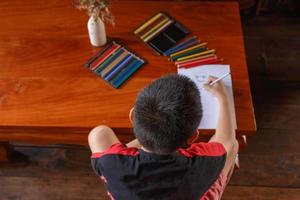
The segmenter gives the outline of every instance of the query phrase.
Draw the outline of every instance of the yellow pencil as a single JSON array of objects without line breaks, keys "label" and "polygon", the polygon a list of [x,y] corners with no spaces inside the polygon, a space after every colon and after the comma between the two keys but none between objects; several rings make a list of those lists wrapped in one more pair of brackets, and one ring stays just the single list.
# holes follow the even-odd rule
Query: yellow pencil
[{"label": "yellow pencil", "polygon": [[147,42],[151,39],[158,33],[162,30],[164,29],[174,22],[175,21],[171,20],[169,21],[160,27],[150,35],[143,40],[146,42]]},{"label": "yellow pencil", "polygon": [[143,35],[141,37],[142,41],[143,40],[146,38],[158,29],[169,21],[171,20],[168,18],[165,19],[159,23],[150,30]]},{"label": "yellow pencil", "polygon": [[211,53],[213,54],[209,54],[201,56],[194,58],[187,59],[183,61],[175,62],[176,66],[178,64],[182,64],[192,61],[203,59],[210,57],[216,54]]},{"label": "yellow pencil", "polygon": [[191,50],[195,48],[202,47],[208,44],[206,43],[200,43],[202,44],[198,44],[189,48],[185,49],[175,53],[174,53],[169,56],[173,57],[182,53],[184,53]]},{"label": "yellow pencil", "polygon": [[147,21],[142,25],[135,30],[134,33],[136,34],[140,32],[150,24],[160,17],[161,15],[162,17],[162,13],[157,13],[157,14]]},{"label": "yellow pencil", "polygon": [[195,57],[204,55],[208,54],[215,53],[216,50],[214,49],[206,51],[199,53],[183,57],[177,59],[177,61],[181,61],[186,60],[190,58],[194,58]]}]

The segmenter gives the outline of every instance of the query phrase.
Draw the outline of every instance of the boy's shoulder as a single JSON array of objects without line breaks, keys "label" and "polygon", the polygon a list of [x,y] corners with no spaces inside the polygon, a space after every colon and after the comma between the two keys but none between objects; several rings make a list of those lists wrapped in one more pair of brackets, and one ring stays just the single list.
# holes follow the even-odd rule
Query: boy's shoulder
[{"label": "boy's shoulder", "polygon": [[209,142],[207,143],[201,142],[197,143],[194,143],[190,146],[187,148],[179,148],[177,151],[181,154],[187,157],[204,156],[210,156],[215,157],[222,156],[226,155],[226,151],[223,145],[223,144],[216,142]]},{"label": "boy's shoulder", "polygon": [[[190,146],[187,148],[180,148],[176,151],[180,154],[186,157],[203,156],[222,156],[227,153],[224,147],[221,143],[215,142],[203,143],[205,142],[198,142],[200,143],[195,143]],[[128,147],[125,145],[121,143],[116,143],[112,145],[108,148],[108,149],[102,152],[93,153],[91,157],[92,158],[98,158],[102,157],[106,155],[115,155],[132,156],[136,156],[140,154],[139,149],[132,147]]]},{"label": "boy's shoulder", "polygon": [[100,158],[106,155],[116,155],[133,156],[137,156],[139,153],[137,148],[132,147],[128,147],[125,145],[121,143],[116,143],[112,145],[108,148],[108,149],[102,152],[100,152],[92,153],[91,158]]}]

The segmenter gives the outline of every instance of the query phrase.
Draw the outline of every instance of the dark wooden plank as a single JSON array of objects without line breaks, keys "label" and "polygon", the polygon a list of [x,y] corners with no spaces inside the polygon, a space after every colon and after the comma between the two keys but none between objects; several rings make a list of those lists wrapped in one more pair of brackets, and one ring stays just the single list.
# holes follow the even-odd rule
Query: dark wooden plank
[{"label": "dark wooden plank", "polygon": [[295,106],[300,105],[300,82],[282,81],[272,81],[265,79],[253,79],[252,82],[252,90],[255,103],[255,105],[263,104],[280,105],[291,105]]},{"label": "dark wooden plank", "polygon": [[251,36],[253,37],[257,37],[257,36],[269,38],[270,37],[279,37],[277,38],[284,37],[296,38],[299,36],[300,32],[300,19],[298,18],[287,17],[287,16],[283,14],[273,13],[275,14],[270,14],[265,16],[253,17],[249,17],[243,18],[243,25],[244,35],[247,37]]},{"label": "dark wooden plank", "polygon": [[296,38],[299,36],[300,32],[300,27],[299,20],[293,24],[279,24],[275,25],[273,24],[275,20],[271,18],[267,20],[266,21],[266,22],[259,24],[261,25],[256,26],[252,25],[253,26],[245,25],[246,21],[244,24],[243,29],[246,36],[252,36],[256,37],[259,35],[263,37],[269,38],[270,37],[287,37]]},{"label": "dark wooden plank", "polygon": [[7,200],[38,200],[42,199],[47,200],[57,200],[61,199],[68,200],[108,200],[104,186],[101,184],[100,179],[94,178],[69,178],[67,177],[59,179],[54,178],[32,177],[0,177],[1,186],[0,189],[0,199]]},{"label": "dark wooden plank", "polygon": [[[300,54],[297,55],[299,56],[289,57],[279,57],[268,57],[266,60],[266,70],[268,79],[273,80],[285,80],[296,81],[300,81],[300,68],[298,67],[300,60]],[[297,48],[299,48],[300,46],[299,44]]]},{"label": "dark wooden plank", "polygon": [[[300,41],[299,37],[286,37],[281,35],[270,37],[265,39],[265,53],[266,69],[268,78],[274,80],[295,80],[300,81],[300,75],[299,77],[300,71],[298,65],[300,61]],[[298,28],[294,27],[293,30]]]},{"label": "dark wooden plank", "polygon": [[294,200],[298,200],[300,195],[300,189],[298,188],[286,188],[266,187],[257,187],[237,186],[228,186],[225,191],[222,200],[242,200],[240,199],[247,200],[274,200],[283,199]]},{"label": "dark wooden plank", "polygon": [[241,168],[235,172],[230,183],[233,185],[247,185],[283,187],[300,187],[300,153],[299,149],[300,139],[299,131],[297,130],[292,131],[288,130],[268,129],[259,130],[256,136],[248,138],[248,148],[241,152],[239,157]]},{"label": "dark wooden plank", "polygon": [[252,78],[256,78],[256,79],[260,77],[264,77],[266,73],[265,60],[262,55],[253,56],[249,55],[247,57],[248,70],[250,75],[250,80],[252,80]]},{"label": "dark wooden plank", "polygon": [[[257,21],[252,24],[244,24],[244,28],[247,57],[249,69],[258,127],[263,127],[272,128],[272,130],[260,130],[255,137],[248,138],[248,148],[240,154],[241,169],[235,173],[230,184],[238,185],[242,185],[286,187],[300,187],[300,175],[298,171],[300,165],[299,146],[300,141],[298,131],[300,96],[299,82],[288,82],[284,80],[299,80],[299,70],[297,68],[299,61],[299,42],[294,40],[299,34],[300,29],[299,25],[289,20],[285,22],[271,18],[264,21]],[[243,199],[262,199],[269,193],[262,194],[256,189],[248,193],[244,190],[239,188],[226,199],[240,199],[239,190],[243,195]],[[271,194],[270,199],[293,199],[286,194],[281,197],[277,195],[272,196],[277,190]],[[256,192],[260,195],[256,197],[251,194]],[[259,67],[264,65],[265,72]],[[282,81],[270,81],[270,79],[277,80]],[[277,129],[288,129],[287,131]],[[297,194],[294,199],[298,199]]]},{"label": "dark wooden plank", "polygon": [[[300,19],[288,17],[282,14],[269,14],[269,15],[252,18],[248,17],[244,18],[243,25],[245,40],[245,44],[250,73],[251,71],[251,63],[257,63],[262,57],[266,65],[266,71],[269,79],[276,80],[295,80],[299,81],[299,68],[297,67],[300,60],[300,54],[299,50],[300,44],[299,36],[300,32]],[[250,74],[256,76],[259,74]]]},{"label": "dark wooden plank", "polygon": [[268,128],[273,129],[277,128],[280,129],[297,130],[299,129],[300,111],[300,82],[282,81],[272,81],[265,79],[253,79],[252,82],[252,89],[255,103],[254,107],[257,120],[257,124],[259,128]]},{"label": "dark wooden plank", "polygon": [[267,155],[271,156],[282,155],[300,155],[299,147],[300,141],[300,135],[298,130],[292,130],[294,131],[289,130],[267,129],[262,129],[258,131],[258,135],[253,137],[249,137],[248,140],[248,147],[245,151],[241,152],[245,155]]},{"label": "dark wooden plank", "polygon": [[262,104],[255,107],[257,120],[258,120],[258,124],[257,122],[259,128],[281,129],[292,130],[299,130],[300,128],[300,106],[296,105],[297,106],[291,105],[274,105]]},{"label": "dark wooden plank", "polygon": [[[247,32],[244,32],[244,38],[246,54],[247,57],[251,56],[251,57],[255,58],[257,56],[261,56],[265,51],[265,39],[264,37],[260,35],[252,36],[247,36]],[[248,67],[250,67],[249,65]]]},{"label": "dark wooden plank", "polygon": [[300,175],[299,171],[300,163],[300,155],[274,155],[272,156],[268,155],[264,155],[260,156],[252,154],[253,155],[240,155],[240,161],[241,169],[236,172],[233,177],[231,183],[232,185],[265,186],[288,187],[300,187]]},{"label": "dark wooden plank", "polygon": [[[298,37],[293,38],[289,37],[286,37],[282,35],[278,35],[277,37],[273,37],[265,38],[264,46],[265,48],[266,57],[269,58],[276,58],[284,60],[288,63],[289,60],[293,58],[298,59],[300,59],[299,54],[300,56],[300,48],[299,50],[300,44],[300,38]],[[300,19],[299,22],[300,24]]]},{"label": "dark wooden plank", "polygon": [[50,147],[46,148],[34,147],[16,147],[12,162],[1,165],[0,172],[0,176],[32,177],[58,178],[71,177],[96,177],[91,167],[90,162],[90,152],[87,148],[79,147],[75,148],[65,147]]}]

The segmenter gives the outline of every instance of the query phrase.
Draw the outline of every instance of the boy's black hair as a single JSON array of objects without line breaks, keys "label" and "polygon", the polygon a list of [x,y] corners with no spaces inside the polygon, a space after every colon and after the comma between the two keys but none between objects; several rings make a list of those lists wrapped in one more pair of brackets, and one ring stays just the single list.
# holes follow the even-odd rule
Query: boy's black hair
[{"label": "boy's black hair", "polygon": [[133,116],[133,129],[136,137],[145,148],[157,154],[169,154],[173,152],[178,148],[184,144],[197,128],[202,117],[202,108],[200,100],[200,94],[195,83],[187,77],[175,74],[171,74],[158,79],[146,87],[138,94],[135,105]]}]

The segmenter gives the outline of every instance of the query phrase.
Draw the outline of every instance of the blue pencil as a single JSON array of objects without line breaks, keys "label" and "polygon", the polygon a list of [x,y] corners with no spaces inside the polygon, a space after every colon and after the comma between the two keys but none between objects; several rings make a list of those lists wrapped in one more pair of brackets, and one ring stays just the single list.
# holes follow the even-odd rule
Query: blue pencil
[{"label": "blue pencil", "polygon": [[196,41],[192,41],[192,42],[177,49],[173,51],[171,51],[171,53],[169,55],[173,53],[175,53],[188,48],[198,44],[201,42],[197,40]]},{"label": "blue pencil", "polygon": [[188,43],[193,41],[196,40],[196,36],[194,36],[188,39],[183,42],[176,45],[170,49],[164,52],[164,54],[167,54],[171,51],[173,51],[177,49],[178,48],[182,47],[184,45],[188,44]]},{"label": "blue pencil", "polygon": [[129,67],[125,69],[123,73],[119,78],[112,82],[112,85],[116,88],[120,87],[138,68],[139,70],[139,68],[144,62],[140,60],[136,60],[136,61],[132,67]]},{"label": "blue pencil", "polygon": [[123,76],[124,72],[130,68],[132,68],[136,63],[138,61],[136,57],[134,56],[133,56],[130,62],[126,65],[125,65],[123,69],[121,69],[121,71],[116,74],[109,82],[112,84],[114,82],[115,82]]},{"label": "blue pencil", "polygon": [[126,56],[123,61],[122,61],[112,70],[104,77],[104,80],[109,81],[119,72],[132,60],[133,55],[131,54],[130,54]]},{"label": "blue pencil", "polygon": [[167,55],[167,56],[174,52],[175,51],[177,51],[177,49],[182,47],[183,46],[184,46],[189,43],[194,41],[197,40],[196,36],[194,36],[185,41],[175,46],[170,49],[169,49],[163,53],[165,54],[163,55]]},{"label": "blue pencil", "polygon": [[144,62],[139,62],[137,63],[124,75],[122,79],[118,80],[119,81],[115,83],[115,87],[117,88],[121,86],[136,70],[138,70],[143,63]]}]

